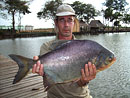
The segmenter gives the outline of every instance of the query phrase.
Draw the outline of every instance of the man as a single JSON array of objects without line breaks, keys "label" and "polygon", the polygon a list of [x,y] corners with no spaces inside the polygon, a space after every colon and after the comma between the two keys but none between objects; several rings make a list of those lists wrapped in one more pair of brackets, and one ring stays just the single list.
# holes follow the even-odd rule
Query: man
[{"label": "man", "polygon": [[[89,63],[85,65],[85,70],[83,69],[81,69],[81,78],[73,83],[57,84],[53,86],[48,90],[47,95],[48,98],[92,98],[92,97],[89,93],[88,87],[87,84],[88,84],[90,80],[94,79],[96,76],[96,69],[95,65],[91,64],[91,62],[89,62]],[[40,51],[40,55],[42,55],[52,50],[50,47],[51,44],[56,40],[74,40],[75,38],[73,34],[72,33],[74,29],[78,26],[77,24],[77,20],[75,16],[75,12],[72,7],[66,4],[62,4],[64,5],[60,5],[57,10],[55,22],[56,30],[57,34],[56,39],[53,40],[43,44],[41,47]],[[39,75],[44,76],[44,70],[43,72],[44,66],[44,65],[39,62],[41,61],[38,61],[37,64],[34,64],[32,72],[34,73],[38,73]],[[38,58],[38,56],[34,56],[34,60],[37,60]]]}]

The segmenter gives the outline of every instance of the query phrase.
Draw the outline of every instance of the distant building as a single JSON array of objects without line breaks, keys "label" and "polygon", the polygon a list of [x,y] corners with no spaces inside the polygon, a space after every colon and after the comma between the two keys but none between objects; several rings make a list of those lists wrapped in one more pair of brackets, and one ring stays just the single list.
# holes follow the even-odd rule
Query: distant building
[{"label": "distant building", "polygon": [[33,26],[29,25],[26,25],[25,28],[25,30],[33,30]]},{"label": "distant building", "polygon": [[92,20],[89,25],[91,31],[103,31],[105,27],[105,25],[100,22],[102,21],[98,20]]},{"label": "distant building", "polygon": [[80,20],[82,21],[79,21],[80,25],[80,32],[83,32],[88,31],[89,28],[88,23],[87,25],[84,21]]}]

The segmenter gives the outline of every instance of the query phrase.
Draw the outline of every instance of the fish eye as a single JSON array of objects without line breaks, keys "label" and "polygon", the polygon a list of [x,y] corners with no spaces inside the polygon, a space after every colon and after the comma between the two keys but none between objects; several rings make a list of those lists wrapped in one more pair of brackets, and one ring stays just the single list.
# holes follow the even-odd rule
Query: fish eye
[{"label": "fish eye", "polygon": [[109,59],[110,63],[113,59],[113,57],[109,57],[108,61]]}]

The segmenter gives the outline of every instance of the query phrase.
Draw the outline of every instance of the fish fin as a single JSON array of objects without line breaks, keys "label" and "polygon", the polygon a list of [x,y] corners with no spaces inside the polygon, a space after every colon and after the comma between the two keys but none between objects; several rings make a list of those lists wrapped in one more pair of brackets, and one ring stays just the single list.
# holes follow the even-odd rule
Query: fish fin
[{"label": "fish fin", "polygon": [[46,74],[44,74],[43,79],[43,83],[45,90],[43,91],[47,91],[54,85],[50,83],[47,78]]},{"label": "fish fin", "polygon": [[71,86],[76,83],[81,79],[79,78],[75,79],[74,80],[70,82],[70,86]]},{"label": "fish fin", "polygon": [[15,79],[13,80],[13,84],[17,83],[18,82],[24,78],[27,74],[29,72],[30,68],[32,68],[33,63],[33,59],[30,59],[19,55],[11,54],[8,56],[12,59],[18,64],[19,68],[17,74],[15,75]]},{"label": "fish fin", "polygon": [[71,40],[58,40],[54,41],[50,46],[50,49],[55,50],[53,49],[58,49],[59,48],[67,43],[71,42]]}]

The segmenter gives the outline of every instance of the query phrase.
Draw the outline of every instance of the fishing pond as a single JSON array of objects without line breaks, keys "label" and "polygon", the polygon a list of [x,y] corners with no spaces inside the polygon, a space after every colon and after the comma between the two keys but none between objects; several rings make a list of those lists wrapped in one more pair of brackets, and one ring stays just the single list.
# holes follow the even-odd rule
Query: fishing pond
[{"label": "fishing pond", "polygon": [[[115,54],[117,60],[116,61],[111,67],[101,72],[97,73],[97,74],[96,78],[89,83],[89,86],[90,92],[93,97],[94,98],[130,98],[130,32],[123,32],[121,33],[110,33],[95,35],[76,35],[76,38],[82,40],[86,39],[93,40],[99,43],[110,50]],[[0,53],[5,56],[8,57],[8,54],[17,54],[32,58],[36,55],[39,55],[40,47],[42,44],[55,38],[55,36],[48,36],[44,37],[40,37],[26,38],[22,38],[10,39],[0,40]]]}]

